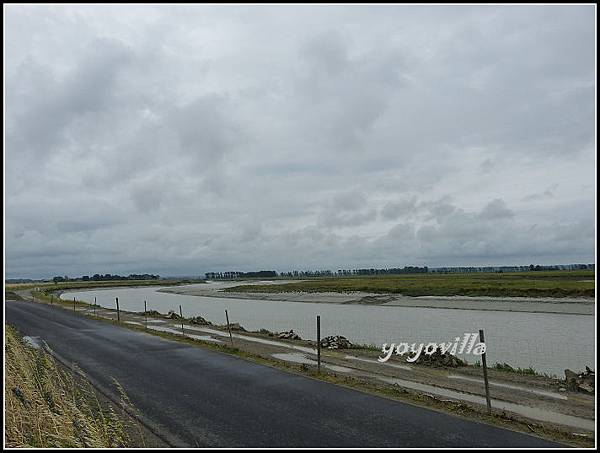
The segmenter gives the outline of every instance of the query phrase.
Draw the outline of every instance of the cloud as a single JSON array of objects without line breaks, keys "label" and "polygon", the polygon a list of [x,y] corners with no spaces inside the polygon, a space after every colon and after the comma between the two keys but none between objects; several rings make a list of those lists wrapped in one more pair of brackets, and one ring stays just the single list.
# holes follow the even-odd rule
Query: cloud
[{"label": "cloud", "polygon": [[79,140],[79,130],[90,120],[95,120],[117,100],[117,79],[120,68],[129,61],[130,53],[124,45],[116,41],[98,38],[89,45],[77,66],[62,77],[55,76],[52,70],[31,60],[23,62],[19,68],[19,73],[25,74],[31,71],[34,78],[25,92],[17,81],[17,88],[24,96],[9,100],[10,117],[7,129],[9,141],[23,153],[38,158],[44,159],[61,147],[67,147],[70,142]]},{"label": "cloud", "polygon": [[58,274],[153,272],[163,275],[197,275],[210,270],[374,267],[379,266],[594,262],[595,153],[595,23],[592,6],[460,6],[436,7],[389,5],[253,7],[104,5],[82,6],[11,5],[6,9],[5,56],[5,224],[7,277],[48,277]]},{"label": "cloud", "polygon": [[496,220],[510,218],[514,217],[514,213],[507,207],[505,202],[501,199],[495,199],[485,205],[481,212],[479,214],[479,218],[483,220]]},{"label": "cloud", "polygon": [[350,191],[337,194],[330,203],[326,203],[318,218],[318,225],[322,227],[350,227],[363,225],[375,220],[377,212],[372,206],[370,207],[366,198],[362,193],[355,191]]},{"label": "cloud", "polygon": [[558,187],[558,184],[554,184],[541,192],[536,192],[525,196],[521,199],[526,202],[542,200],[550,198],[553,198]]},{"label": "cloud", "polygon": [[394,220],[404,215],[412,215],[417,209],[416,199],[415,195],[414,197],[401,199],[396,201],[392,201],[385,204],[381,210],[381,218],[388,220]]}]

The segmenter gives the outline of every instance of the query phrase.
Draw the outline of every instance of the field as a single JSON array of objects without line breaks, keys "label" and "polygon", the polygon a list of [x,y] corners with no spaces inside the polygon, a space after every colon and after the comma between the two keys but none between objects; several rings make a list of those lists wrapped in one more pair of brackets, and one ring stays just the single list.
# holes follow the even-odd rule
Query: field
[{"label": "field", "polygon": [[472,273],[450,274],[413,274],[370,276],[315,278],[278,285],[241,285],[224,290],[231,292],[264,293],[293,292],[361,292],[399,294],[409,296],[479,296],[502,297],[595,297],[595,271],[582,270],[580,271],[544,271],[509,273]]},{"label": "field", "polygon": [[202,280],[121,280],[99,281],[93,281],[84,281],[62,282],[58,283],[48,282],[5,284],[5,291],[14,291],[39,288],[42,291],[49,291],[75,289],[126,286],[170,286],[202,282]]}]

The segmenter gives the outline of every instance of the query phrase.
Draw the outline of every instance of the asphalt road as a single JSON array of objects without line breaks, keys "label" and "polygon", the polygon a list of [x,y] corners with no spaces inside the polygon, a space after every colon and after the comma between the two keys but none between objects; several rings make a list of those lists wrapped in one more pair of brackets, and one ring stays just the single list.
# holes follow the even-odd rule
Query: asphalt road
[{"label": "asphalt road", "polygon": [[141,412],[147,425],[173,446],[252,447],[559,447],[546,440],[359,392],[253,363],[234,357],[187,345],[82,317],[66,310],[24,301],[6,301],[6,320],[26,335],[40,337],[65,361],[77,364],[89,377],[92,382],[104,391],[113,388],[113,376],[123,386],[132,402]]}]

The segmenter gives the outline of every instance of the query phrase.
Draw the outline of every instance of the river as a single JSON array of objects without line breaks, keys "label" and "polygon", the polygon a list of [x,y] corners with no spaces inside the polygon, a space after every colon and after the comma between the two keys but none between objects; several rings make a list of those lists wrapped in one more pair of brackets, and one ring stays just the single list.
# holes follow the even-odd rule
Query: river
[{"label": "river", "polygon": [[[405,342],[411,343],[448,342],[459,336],[484,329],[486,338],[488,363],[505,362],[514,367],[532,367],[538,371],[563,377],[565,367],[579,372],[586,365],[595,370],[595,329],[594,316],[584,315],[444,309],[415,307],[348,305],[321,303],[273,301],[182,295],[159,292],[160,287],[125,288],[116,288],[65,292],[60,297],[64,299],[75,299],[93,303],[95,298],[99,305],[108,308],[115,308],[115,297],[119,298],[121,310],[138,312],[143,311],[145,299],[149,309],[165,313],[171,310],[178,312],[180,304],[185,317],[200,316],[216,324],[225,324],[224,309],[228,310],[230,322],[238,322],[248,330],[266,329],[277,332],[292,329],[303,338],[312,339],[316,338],[316,314],[321,316],[321,336],[344,335],[353,343],[377,345]],[[461,357],[471,363],[478,357],[470,355]]]}]

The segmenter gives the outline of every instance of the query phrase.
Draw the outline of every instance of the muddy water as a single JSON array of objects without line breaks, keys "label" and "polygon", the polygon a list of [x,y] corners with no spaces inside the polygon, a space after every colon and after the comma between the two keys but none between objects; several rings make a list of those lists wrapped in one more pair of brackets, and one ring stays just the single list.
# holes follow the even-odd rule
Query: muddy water
[{"label": "muddy water", "polygon": [[[531,367],[542,372],[562,376],[565,368],[581,371],[586,364],[595,370],[595,353],[594,316],[581,315],[444,309],[415,307],[349,305],[255,300],[181,295],[159,292],[157,287],[140,288],[117,288],[64,293],[61,297],[68,299],[74,298],[93,303],[95,296],[99,305],[115,309],[115,298],[118,296],[121,310],[142,312],[145,299],[149,309],[165,313],[172,309],[178,312],[180,304],[185,317],[200,315],[216,324],[225,324],[224,309],[228,310],[230,321],[239,323],[248,330],[268,329],[272,331],[294,330],[303,338],[315,338],[315,315],[321,315],[321,336],[344,335],[354,343],[375,345],[379,347],[384,343],[407,342],[411,343],[448,342],[466,333],[484,329],[488,348],[488,363],[505,362],[517,367]],[[469,355],[461,357],[473,363],[478,357]]]}]

